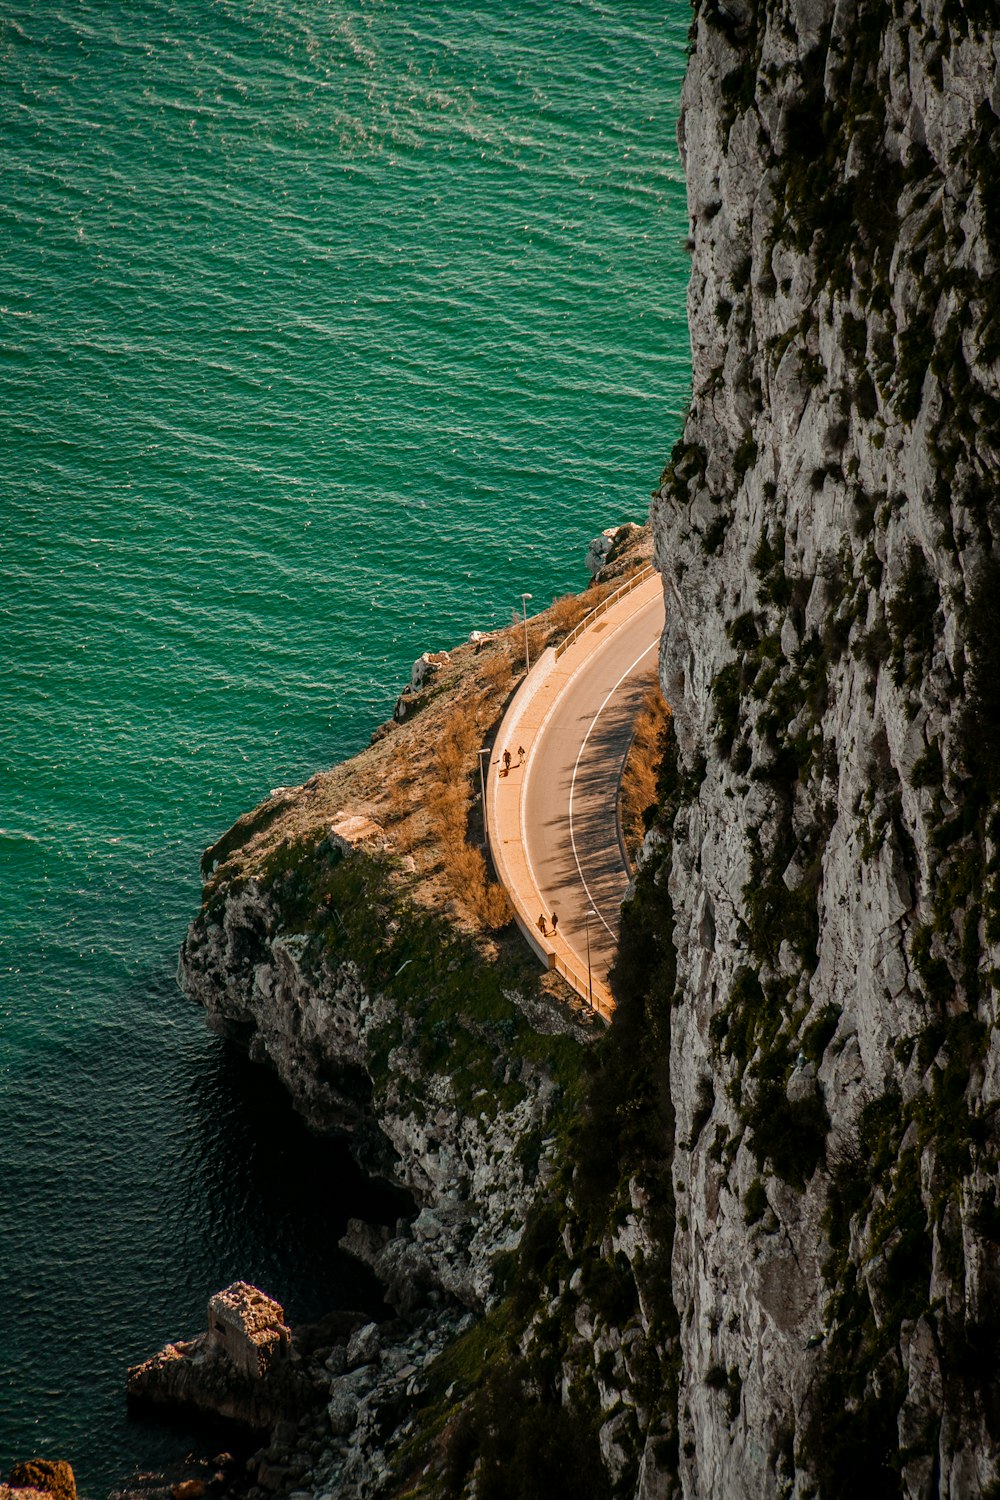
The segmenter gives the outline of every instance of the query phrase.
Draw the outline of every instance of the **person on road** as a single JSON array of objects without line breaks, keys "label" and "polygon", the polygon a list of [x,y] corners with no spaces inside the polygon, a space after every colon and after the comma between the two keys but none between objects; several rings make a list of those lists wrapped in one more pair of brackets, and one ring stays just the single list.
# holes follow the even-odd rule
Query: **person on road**
[{"label": "person on road", "polygon": [[509,749],[505,749],[503,753],[503,764],[505,772],[509,770],[512,757]]},{"label": "person on road", "polygon": [[518,749],[519,765],[523,765],[526,754],[525,748],[519,745]]},{"label": "person on road", "polygon": [[551,927],[553,936],[557,935],[558,919],[557,913],[554,910],[551,915]]},{"label": "person on road", "polygon": [[538,919],[538,926],[540,931],[543,936],[547,936],[548,932],[545,914],[541,913]]}]

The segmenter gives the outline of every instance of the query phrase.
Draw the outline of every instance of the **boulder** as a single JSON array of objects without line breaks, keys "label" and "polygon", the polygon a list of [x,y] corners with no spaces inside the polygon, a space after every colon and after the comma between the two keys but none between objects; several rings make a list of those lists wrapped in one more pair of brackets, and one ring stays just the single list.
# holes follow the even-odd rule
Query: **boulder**
[{"label": "boulder", "polygon": [[328,1414],[332,1433],[336,1436],[347,1436],[356,1425],[359,1402],[370,1385],[368,1367],[362,1367],[333,1380],[331,1384]]},{"label": "boulder", "polygon": [[592,577],[596,576],[607,561],[613,549],[616,532],[616,528],[609,528],[593,539],[589,544],[585,560],[585,565]]},{"label": "boulder", "polygon": [[207,1490],[204,1480],[193,1478],[174,1484],[171,1489],[171,1500],[201,1500]]},{"label": "boulder", "polygon": [[378,1359],[381,1347],[381,1337],[378,1325],[370,1321],[354,1334],[349,1341],[346,1350],[346,1369],[352,1370],[361,1365],[368,1364]]},{"label": "boulder", "polygon": [[15,1464],[9,1474],[7,1484],[0,1484],[0,1500],[35,1500],[35,1496],[45,1496],[52,1500],[76,1500],[77,1495],[74,1472],[69,1463],[61,1460],[49,1460],[36,1458]]},{"label": "boulder", "polygon": [[417,692],[435,675],[441,666],[449,661],[450,657],[447,650],[435,653],[424,652],[414,663],[411,672],[410,688],[411,692]]}]

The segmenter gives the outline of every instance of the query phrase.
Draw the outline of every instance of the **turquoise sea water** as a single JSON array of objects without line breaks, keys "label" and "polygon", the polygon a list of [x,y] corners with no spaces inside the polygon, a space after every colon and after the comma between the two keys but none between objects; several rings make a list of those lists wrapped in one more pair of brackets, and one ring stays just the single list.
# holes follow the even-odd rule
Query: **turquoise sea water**
[{"label": "turquoise sea water", "polygon": [[388,711],[414,657],[508,618],[522,589],[540,603],[583,582],[582,555],[593,533],[622,518],[640,519],[679,424],[688,389],[684,191],[674,135],[689,12],[685,1],[522,0],[519,5],[387,0],[0,0],[0,1169],[0,1469],[36,1451],[70,1458],[90,1496],[182,1441],[126,1419],[122,1395],[125,1364],[202,1325],[207,1295],[239,1274],[259,1281],[299,1319],[367,1294],[332,1246],[363,1193],[338,1152],[309,1141],[173,986],[176,949],[198,901],[199,851],[262,794],[356,750]]}]

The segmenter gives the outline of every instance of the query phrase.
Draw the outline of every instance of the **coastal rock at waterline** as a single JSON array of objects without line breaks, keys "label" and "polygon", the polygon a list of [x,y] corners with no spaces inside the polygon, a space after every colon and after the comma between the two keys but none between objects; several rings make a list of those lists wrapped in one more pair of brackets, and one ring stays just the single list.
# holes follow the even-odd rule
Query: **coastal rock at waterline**
[{"label": "coastal rock at waterline", "polygon": [[441,666],[447,663],[451,659],[447,650],[434,653],[425,652],[414,662],[411,672],[410,688],[412,692],[417,692],[424,687],[426,683],[434,677]]},{"label": "coastal rock at waterline", "polygon": [[127,1395],[131,1402],[172,1407],[188,1407],[264,1430],[283,1417],[297,1417],[319,1401],[316,1388],[294,1346],[281,1306],[259,1290],[242,1281],[211,1297],[208,1307],[208,1331],[189,1341],[168,1344],[159,1354],[128,1370]]},{"label": "coastal rock at waterline", "polygon": [[596,577],[608,564],[613,562],[627,544],[633,541],[635,537],[641,530],[635,523],[627,522],[620,526],[607,528],[590,542],[585,559],[585,565],[592,577]]},{"label": "coastal rock at waterline", "polygon": [[6,1484],[0,1483],[0,1500],[44,1500],[78,1500],[74,1472],[69,1463],[61,1460],[49,1460],[37,1458],[15,1464],[11,1470]]},{"label": "coastal rock at waterline", "polygon": [[423,706],[427,700],[427,696],[424,692],[414,690],[408,683],[399,695],[393,710],[393,720],[399,723],[410,717]]},{"label": "coastal rock at waterline", "polygon": [[596,576],[606,561],[612,550],[614,544],[615,528],[609,528],[593,539],[589,544],[585,560],[585,566],[592,576]]},{"label": "coastal rock at waterline", "polygon": [[434,653],[424,652],[413,664],[410,681],[404,686],[397,699],[393,712],[393,719],[398,723],[410,717],[428,702],[428,688],[439,671],[451,658],[446,650]]}]

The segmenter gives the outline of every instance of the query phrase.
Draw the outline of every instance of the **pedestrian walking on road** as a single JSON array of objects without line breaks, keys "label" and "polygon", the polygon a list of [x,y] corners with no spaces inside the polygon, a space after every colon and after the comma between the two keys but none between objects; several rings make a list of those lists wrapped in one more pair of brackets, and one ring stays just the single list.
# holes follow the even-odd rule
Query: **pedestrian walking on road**
[{"label": "pedestrian walking on road", "polygon": [[505,749],[503,753],[503,763],[505,771],[509,771],[512,757],[509,749]]},{"label": "pedestrian walking on road", "polygon": [[519,745],[518,749],[519,765],[523,765],[526,754],[525,748]]},{"label": "pedestrian walking on road", "polygon": [[547,936],[548,934],[546,920],[544,913],[541,913],[538,919],[538,926],[540,931],[543,936]]},{"label": "pedestrian walking on road", "polygon": [[553,936],[557,936],[558,918],[557,914],[554,910],[551,915],[551,927]]}]

